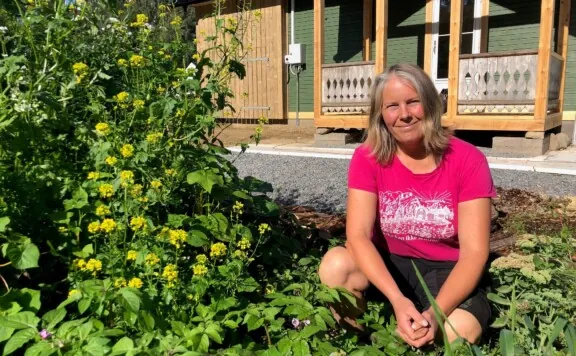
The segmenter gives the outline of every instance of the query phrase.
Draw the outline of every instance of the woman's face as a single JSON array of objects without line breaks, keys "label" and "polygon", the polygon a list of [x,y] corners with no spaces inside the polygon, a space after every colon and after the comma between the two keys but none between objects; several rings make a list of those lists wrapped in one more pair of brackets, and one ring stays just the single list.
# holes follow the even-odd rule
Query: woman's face
[{"label": "woman's face", "polygon": [[405,80],[392,76],[388,81],[382,92],[383,97],[382,114],[384,122],[389,131],[399,144],[418,144],[423,140],[424,134],[423,126],[425,117],[423,106],[416,90]]}]

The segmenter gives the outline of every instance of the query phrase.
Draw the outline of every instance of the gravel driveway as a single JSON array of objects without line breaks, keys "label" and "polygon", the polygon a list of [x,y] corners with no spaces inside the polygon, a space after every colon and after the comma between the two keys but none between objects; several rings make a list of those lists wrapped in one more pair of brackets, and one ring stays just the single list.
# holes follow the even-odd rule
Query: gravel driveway
[{"label": "gravel driveway", "polygon": [[[272,155],[252,153],[245,153],[236,159],[235,164],[241,176],[252,176],[265,181],[271,183],[275,190],[272,197],[281,203],[311,206],[321,211],[328,212],[341,212],[345,211],[348,159],[334,159]],[[491,171],[496,185],[503,188],[517,188],[554,196],[576,195],[576,176],[496,169]]]}]

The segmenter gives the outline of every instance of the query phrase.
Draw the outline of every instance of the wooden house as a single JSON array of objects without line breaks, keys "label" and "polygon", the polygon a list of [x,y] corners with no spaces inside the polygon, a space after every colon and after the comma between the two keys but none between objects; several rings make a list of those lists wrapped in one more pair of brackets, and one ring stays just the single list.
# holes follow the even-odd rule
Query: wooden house
[{"label": "wooden house", "polygon": [[[265,115],[271,122],[335,128],[363,128],[367,126],[370,88],[373,76],[389,65],[404,62],[418,64],[431,76],[439,91],[447,94],[447,104],[442,123],[459,130],[485,130],[535,133],[542,136],[551,130],[573,130],[576,108],[576,23],[570,24],[570,17],[576,13],[576,0],[410,0],[404,1],[368,0],[251,0],[252,11],[260,11],[261,20],[247,36],[252,48],[246,60],[247,78],[232,84],[237,95],[234,104],[239,111],[237,119],[244,123]],[[305,44],[305,63],[301,66],[289,66],[283,62],[290,43]],[[203,4],[195,8],[198,15],[198,34],[210,23],[211,1],[199,1]],[[228,15],[233,15],[239,0],[228,0]]]}]

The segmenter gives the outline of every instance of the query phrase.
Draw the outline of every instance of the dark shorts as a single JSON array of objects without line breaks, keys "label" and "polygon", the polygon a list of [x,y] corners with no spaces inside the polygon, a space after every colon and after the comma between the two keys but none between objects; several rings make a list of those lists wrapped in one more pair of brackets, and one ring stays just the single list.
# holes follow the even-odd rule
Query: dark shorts
[{"label": "dark shorts", "polygon": [[[396,282],[402,293],[414,303],[417,309],[421,312],[430,307],[430,303],[423,288],[420,284],[412,263],[413,260],[433,297],[436,297],[440,290],[456,263],[451,261],[433,261],[422,259],[404,257],[392,254],[384,253],[383,257],[388,269]],[[487,329],[491,315],[491,308],[487,297],[490,287],[490,279],[487,273],[485,273],[479,284],[466,300],[460,304],[457,308],[463,309],[474,315],[479,322],[484,332]],[[384,298],[383,294],[372,285],[365,294],[367,300],[376,300]]]}]

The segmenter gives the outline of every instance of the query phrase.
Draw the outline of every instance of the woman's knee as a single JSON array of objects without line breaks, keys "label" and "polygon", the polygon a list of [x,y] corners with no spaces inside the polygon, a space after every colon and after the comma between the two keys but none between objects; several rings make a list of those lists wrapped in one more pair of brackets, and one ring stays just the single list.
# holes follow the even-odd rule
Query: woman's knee
[{"label": "woman's knee", "polygon": [[473,314],[465,310],[457,308],[453,311],[448,318],[448,322],[444,325],[449,342],[454,342],[459,336],[471,343],[476,343],[479,341],[482,334],[482,327],[479,322]]},{"label": "woman's knee", "polygon": [[358,290],[362,290],[366,288],[369,282],[359,269],[356,263],[348,250],[345,247],[339,246],[331,249],[324,255],[319,267],[319,275],[321,282],[331,287],[341,286]]}]

